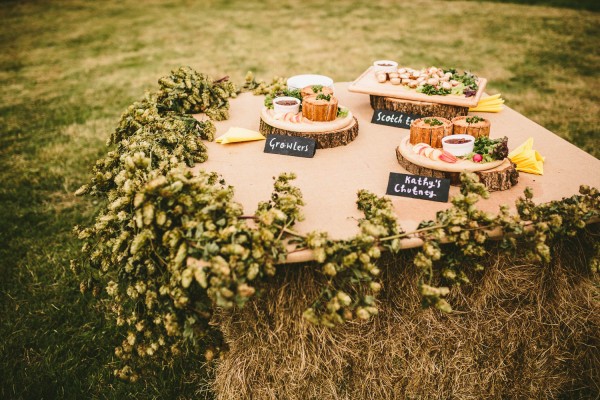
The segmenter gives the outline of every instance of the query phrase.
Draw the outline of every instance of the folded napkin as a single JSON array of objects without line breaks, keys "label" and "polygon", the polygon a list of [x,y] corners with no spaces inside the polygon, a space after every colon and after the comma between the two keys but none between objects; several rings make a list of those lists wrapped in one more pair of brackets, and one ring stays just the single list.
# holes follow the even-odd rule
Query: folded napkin
[{"label": "folded napkin", "polygon": [[230,127],[227,132],[216,139],[216,142],[222,144],[251,141],[261,140],[265,140],[265,137],[258,132],[251,130],[243,128],[237,127]]},{"label": "folded napkin", "polygon": [[534,174],[543,175],[543,165],[545,158],[537,151],[533,149],[533,138],[530,138],[509,153],[508,157],[512,162],[516,164],[516,169],[522,172]]}]

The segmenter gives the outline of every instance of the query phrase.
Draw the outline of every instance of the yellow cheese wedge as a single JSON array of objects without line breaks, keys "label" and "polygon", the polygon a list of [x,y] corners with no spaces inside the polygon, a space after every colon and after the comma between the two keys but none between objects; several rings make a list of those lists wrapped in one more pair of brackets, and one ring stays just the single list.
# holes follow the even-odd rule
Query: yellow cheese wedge
[{"label": "yellow cheese wedge", "polygon": [[502,99],[500,94],[497,94],[480,99],[477,106],[470,108],[469,111],[478,112],[495,112],[493,113],[499,112],[503,110],[502,104],[504,104],[504,99]]},{"label": "yellow cheese wedge", "polygon": [[533,149],[533,138],[530,138],[509,153],[508,157],[512,162],[516,164],[516,169],[522,172],[534,174],[543,175],[543,165],[545,158],[537,151]]},{"label": "yellow cheese wedge", "polygon": [[237,127],[231,127],[227,132],[219,137],[214,141],[218,142],[216,143],[225,144],[250,141],[263,140],[266,138],[258,132],[251,130],[243,128]]},{"label": "yellow cheese wedge", "polygon": [[482,107],[497,106],[501,105],[505,103],[505,101],[501,99],[497,99],[499,100],[495,100],[486,102],[482,102],[480,101],[476,107]]},{"label": "yellow cheese wedge", "polygon": [[479,100],[479,104],[490,102],[495,100],[500,99],[501,94],[494,94],[496,95],[487,96],[489,97],[482,98]]},{"label": "yellow cheese wedge", "polygon": [[531,150],[533,146],[533,139],[534,138],[530,137],[523,143],[516,148],[509,152],[508,157],[509,158],[511,159],[516,155],[526,150]]},{"label": "yellow cheese wedge", "polygon": [[495,113],[499,112],[503,110],[503,108],[500,104],[500,106],[490,106],[492,107],[478,106],[473,108],[469,108],[469,111],[472,112],[491,112]]}]

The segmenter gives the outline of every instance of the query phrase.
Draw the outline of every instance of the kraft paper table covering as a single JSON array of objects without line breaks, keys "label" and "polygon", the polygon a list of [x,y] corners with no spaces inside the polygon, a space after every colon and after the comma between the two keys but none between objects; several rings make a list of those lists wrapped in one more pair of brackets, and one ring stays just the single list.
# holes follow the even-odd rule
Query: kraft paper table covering
[{"label": "kraft paper table covering", "polygon": [[[396,161],[395,149],[403,136],[410,134],[407,129],[377,125],[370,122],[373,114],[368,95],[348,92],[348,83],[335,83],[335,93],[340,103],[350,108],[359,122],[359,133],[356,139],[348,145],[329,149],[318,149],[313,159],[263,153],[265,141],[223,145],[212,142],[205,142],[208,148],[208,160],[194,168],[218,172],[235,191],[234,199],[242,204],[246,215],[252,215],[260,201],[268,201],[273,190],[273,178],[284,172],[295,172],[298,178],[292,183],[301,189],[305,204],[303,208],[305,220],[297,223],[293,229],[302,233],[318,230],[328,232],[333,239],[348,239],[358,233],[357,220],[364,216],[356,208],[357,190],[365,189],[381,196],[385,195],[390,172],[407,173]],[[479,202],[478,207],[486,211],[497,213],[500,205],[507,204],[516,212],[514,204],[527,186],[532,187],[536,204],[577,195],[581,183],[600,188],[600,161],[594,157],[508,107],[499,113],[471,113],[491,120],[491,138],[509,136],[509,150],[513,149],[530,137],[534,137],[534,148],[546,157],[543,176],[520,173],[519,183],[510,190],[491,193],[490,198]],[[414,230],[421,221],[434,219],[437,211],[448,208],[451,204],[388,195],[392,202],[400,225],[406,231]],[[258,131],[260,111],[265,97],[246,93],[230,101],[230,120],[215,122],[218,137],[233,125]],[[403,243],[403,247],[420,246],[420,240],[412,239]],[[460,192],[454,185],[450,190],[450,198]],[[308,258],[305,253],[299,259],[294,261]]]}]

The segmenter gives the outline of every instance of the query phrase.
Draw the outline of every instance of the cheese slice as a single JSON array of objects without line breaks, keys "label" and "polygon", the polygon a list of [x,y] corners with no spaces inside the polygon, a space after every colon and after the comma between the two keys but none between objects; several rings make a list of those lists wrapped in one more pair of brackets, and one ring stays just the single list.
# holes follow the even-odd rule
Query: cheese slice
[{"label": "cheese slice", "polygon": [[533,138],[530,138],[509,153],[508,158],[516,164],[516,169],[522,172],[534,174],[543,175],[543,165],[545,158],[538,151],[533,149]]},{"label": "cheese slice", "polygon": [[224,144],[240,142],[254,141],[259,140],[263,140],[266,138],[258,132],[251,130],[239,127],[230,127],[228,131],[224,134],[219,137],[215,140],[217,143]]}]

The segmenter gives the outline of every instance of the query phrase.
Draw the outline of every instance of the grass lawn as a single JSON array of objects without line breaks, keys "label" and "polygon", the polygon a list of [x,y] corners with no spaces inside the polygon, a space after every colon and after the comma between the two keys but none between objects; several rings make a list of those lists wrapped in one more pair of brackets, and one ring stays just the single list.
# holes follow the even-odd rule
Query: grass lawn
[{"label": "grass lawn", "polygon": [[99,315],[79,292],[79,283],[69,269],[69,260],[78,256],[78,244],[71,232],[73,225],[90,223],[99,205],[74,197],[73,192],[88,179],[92,163],[106,151],[105,142],[123,110],[172,69],[185,64],[217,78],[227,74],[240,84],[247,70],[253,70],[259,78],[319,72],[340,81],[354,80],[374,59],[390,58],[412,67],[435,65],[463,67],[489,79],[488,93],[502,93],[509,106],[599,158],[600,154],[600,47],[600,15],[595,1],[570,2],[558,1],[489,2],[416,0],[407,4],[390,1],[373,1],[362,7],[353,1],[148,1],[116,1],[95,2],[83,1],[55,1],[3,2],[0,12],[0,81],[2,88],[0,101],[0,398],[166,398],[211,397],[206,388],[207,374],[192,353],[173,365],[160,368],[140,384],[129,385],[112,378],[114,346],[122,340],[111,325]]}]

